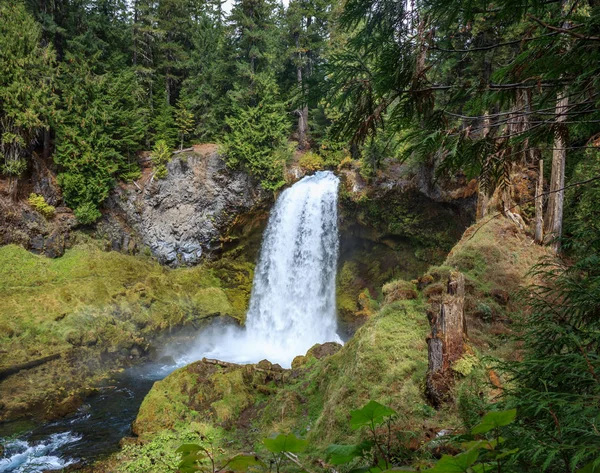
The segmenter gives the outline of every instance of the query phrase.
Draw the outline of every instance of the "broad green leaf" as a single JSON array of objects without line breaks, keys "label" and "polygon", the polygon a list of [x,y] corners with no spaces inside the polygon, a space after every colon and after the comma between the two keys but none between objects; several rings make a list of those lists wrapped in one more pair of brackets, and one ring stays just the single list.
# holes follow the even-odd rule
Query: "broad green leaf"
[{"label": "broad green leaf", "polygon": [[197,452],[202,450],[202,447],[196,444],[183,444],[177,449],[175,453],[180,453],[183,455],[188,455],[188,454]]},{"label": "broad green leaf", "polygon": [[329,446],[326,451],[328,455],[328,462],[334,465],[339,465],[350,462],[354,459],[359,457],[363,455],[363,450],[361,447],[362,444],[354,445],[334,445]]},{"label": "broad green leaf", "polygon": [[226,465],[227,471],[247,471],[251,467],[255,466],[267,469],[265,464],[259,457],[255,455],[245,454],[238,454],[229,460]]},{"label": "broad green leaf", "polygon": [[600,457],[597,458],[597,459],[587,464],[583,467],[577,470],[576,473],[600,473]]},{"label": "broad green leaf", "polygon": [[263,443],[270,452],[275,453],[289,452],[294,453],[299,453],[304,451],[307,443],[306,440],[300,439],[292,433],[288,434],[289,435],[280,434],[273,438],[267,438],[263,439]]},{"label": "broad green leaf", "polygon": [[484,416],[479,424],[474,427],[471,431],[472,434],[482,434],[488,432],[492,429],[508,425],[514,421],[516,417],[516,409],[510,409],[512,410],[500,411],[495,411],[489,412]]},{"label": "broad green leaf", "polygon": [[431,473],[466,473],[474,462],[476,461],[479,455],[478,449],[472,449],[455,456],[443,455],[442,457],[434,467],[424,472]]},{"label": "broad green leaf", "polygon": [[350,424],[352,429],[356,430],[360,428],[371,424],[376,425],[381,424],[385,418],[397,414],[394,410],[375,401],[371,400],[361,409],[351,411],[351,419]]},{"label": "broad green leaf", "polygon": [[201,469],[196,462],[200,461],[204,456],[193,453],[191,454],[184,455],[181,461],[178,465],[178,471],[181,473],[192,473]]}]

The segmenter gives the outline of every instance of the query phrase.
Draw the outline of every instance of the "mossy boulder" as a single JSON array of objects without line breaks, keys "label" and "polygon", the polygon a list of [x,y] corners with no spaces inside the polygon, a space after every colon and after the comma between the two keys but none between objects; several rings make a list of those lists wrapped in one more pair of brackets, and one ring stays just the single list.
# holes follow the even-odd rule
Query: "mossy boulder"
[{"label": "mossy boulder", "polygon": [[322,359],[329,356],[333,355],[339,351],[342,347],[342,345],[338,343],[334,342],[327,342],[322,344],[316,344],[308,350],[306,354],[306,358],[314,357],[318,360]]}]

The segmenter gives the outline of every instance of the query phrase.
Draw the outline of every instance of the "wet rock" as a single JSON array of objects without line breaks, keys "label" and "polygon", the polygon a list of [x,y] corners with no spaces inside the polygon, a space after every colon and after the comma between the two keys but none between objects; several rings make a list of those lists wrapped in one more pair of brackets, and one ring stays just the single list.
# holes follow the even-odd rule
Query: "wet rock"
[{"label": "wet rock", "polygon": [[53,258],[59,257],[63,255],[70,242],[70,232],[77,224],[76,219],[69,209],[58,207],[54,218],[48,220],[29,206],[25,199],[15,202],[10,197],[0,194],[0,244],[19,244],[33,252]]},{"label": "wet rock", "polygon": [[140,348],[136,346],[137,347],[133,347],[130,351],[130,356],[134,358],[138,358],[142,356],[142,350],[140,350]]},{"label": "wet rock", "polygon": [[33,152],[31,161],[32,163],[32,174],[31,178],[33,185],[33,192],[37,194],[42,195],[47,203],[55,207],[62,202],[62,195],[57,183],[55,174],[50,170],[45,160],[42,159]]},{"label": "wet rock", "polygon": [[317,359],[321,359],[334,354],[338,352],[342,348],[341,344],[334,342],[327,342],[323,344],[316,344],[307,351],[306,357],[313,357]]}]

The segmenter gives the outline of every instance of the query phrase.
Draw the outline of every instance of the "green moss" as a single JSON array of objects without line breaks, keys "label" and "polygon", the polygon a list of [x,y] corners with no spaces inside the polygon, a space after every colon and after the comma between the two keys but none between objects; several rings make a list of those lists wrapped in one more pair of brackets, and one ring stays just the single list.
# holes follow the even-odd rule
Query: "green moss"
[{"label": "green moss", "polygon": [[223,289],[214,287],[198,290],[191,298],[195,308],[202,314],[207,315],[218,315],[233,314],[234,310],[232,305]]},{"label": "green moss", "polygon": [[[138,353],[146,351],[152,339],[165,330],[195,323],[211,315],[227,315],[243,321],[249,298],[254,265],[242,260],[232,262],[226,257],[216,265],[201,265],[193,268],[167,269],[149,258],[102,251],[94,240],[85,240],[59,258],[51,259],[35,255],[18,246],[10,245],[0,248],[0,345],[7,353],[0,359],[0,369],[56,353],[70,354],[55,361],[48,370],[39,369],[13,376],[0,384],[0,394],[6,407],[0,416],[14,416],[27,410],[26,405],[40,405],[62,397],[59,389],[62,385],[82,387],[94,382],[107,370],[128,359],[130,350],[136,348]],[[110,354],[112,361],[101,367],[100,354]],[[66,375],[56,377],[61,368]],[[73,350],[80,352],[75,356],[70,355]]]},{"label": "green moss", "polygon": [[383,286],[382,292],[385,298],[385,302],[388,304],[401,300],[408,300],[417,299],[418,297],[417,291],[414,283],[402,280],[395,280]]},{"label": "green moss", "polygon": [[326,399],[323,408],[310,434],[310,439],[318,445],[324,446],[329,443],[343,440],[352,435],[348,422],[350,410],[360,407],[370,399],[376,399],[411,417],[416,420],[412,414],[416,405],[424,402],[422,390],[414,388],[415,379],[418,385],[425,376],[427,364],[427,353],[425,339],[429,328],[422,304],[417,301],[402,301],[386,306],[357,331],[355,335],[340,352],[324,360],[319,369],[320,389]]}]

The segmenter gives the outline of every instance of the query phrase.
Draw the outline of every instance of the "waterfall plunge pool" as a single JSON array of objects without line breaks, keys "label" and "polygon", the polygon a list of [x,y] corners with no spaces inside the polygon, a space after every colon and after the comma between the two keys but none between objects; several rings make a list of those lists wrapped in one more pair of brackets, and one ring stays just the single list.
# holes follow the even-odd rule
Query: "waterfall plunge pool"
[{"label": "waterfall plunge pool", "polygon": [[295,356],[302,355],[315,344],[331,341],[343,342],[338,334],[336,308],[336,275],[339,247],[337,203],[339,180],[331,171],[322,171],[304,178],[282,192],[271,212],[261,247],[260,257],[256,268],[246,326],[242,328],[218,323],[212,324],[200,333],[191,350],[175,350],[172,354],[177,363],[170,366],[152,363],[129,369],[113,379],[111,385],[102,387],[72,416],[23,431],[19,424],[5,424],[0,430],[4,453],[0,460],[0,473],[38,472],[63,469],[82,461],[90,462],[117,450],[120,439],[131,434],[131,424],[143,399],[155,381],[162,379],[179,366],[207,357],[237,363],[253,363],[265,359],[288,368]]}]

